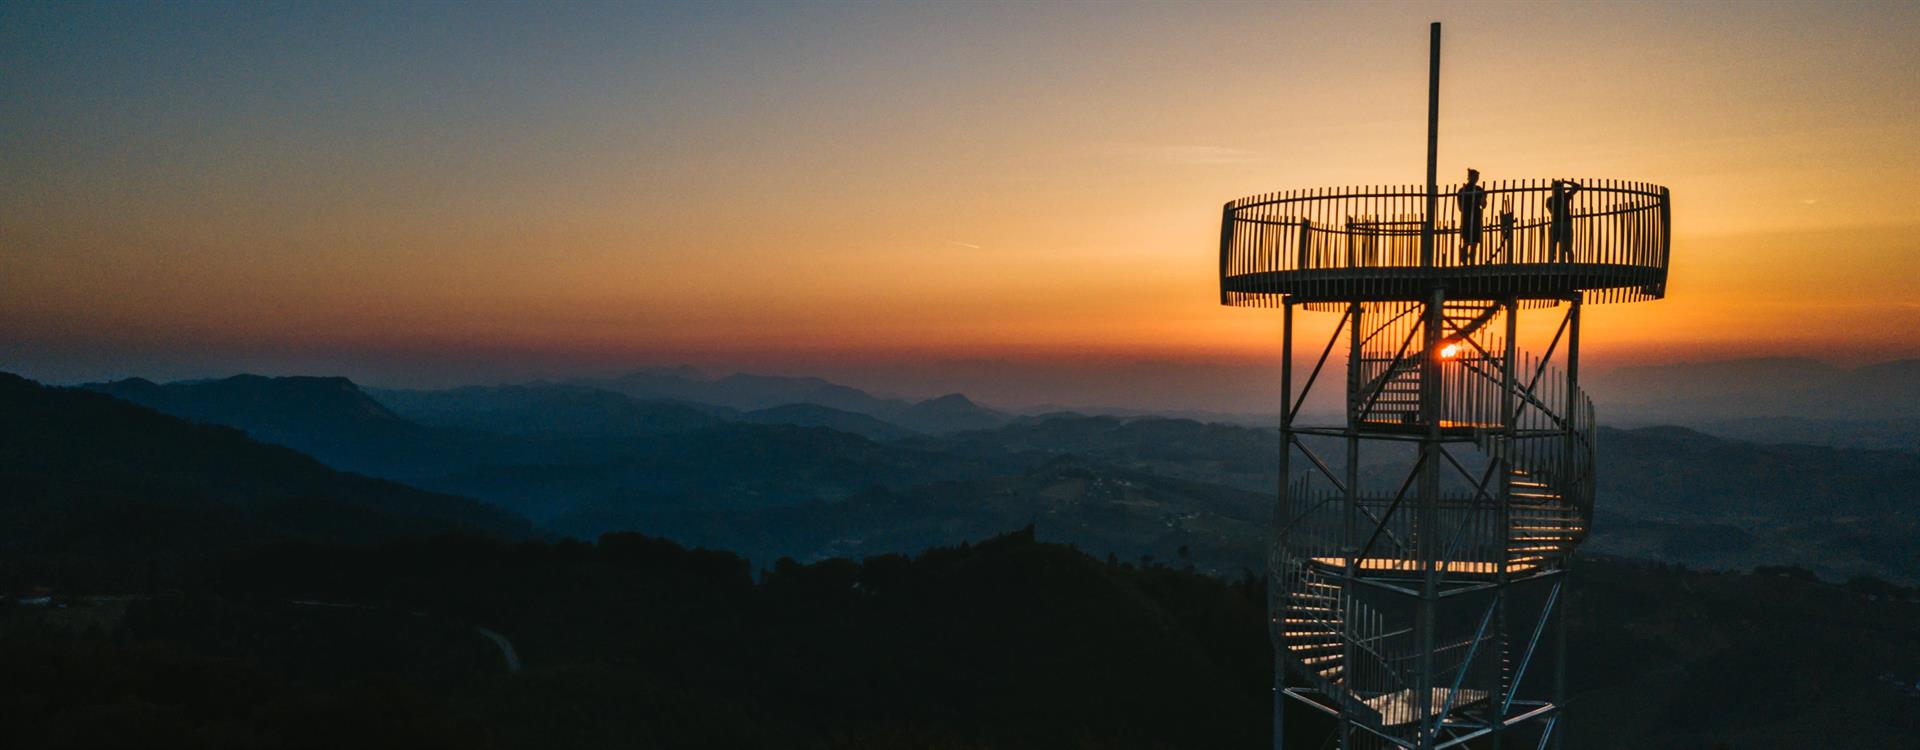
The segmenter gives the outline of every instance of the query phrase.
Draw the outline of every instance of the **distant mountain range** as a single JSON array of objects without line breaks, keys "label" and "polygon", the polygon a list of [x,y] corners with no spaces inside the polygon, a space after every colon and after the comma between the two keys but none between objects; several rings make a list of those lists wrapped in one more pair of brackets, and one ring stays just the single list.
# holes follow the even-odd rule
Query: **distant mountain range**
[{"label": "distant mountain range", "polygon": [[711,379],[689,367],[638,372],[606,380],[576,382],[641,399],[672,399],[705,403],[749,412],[794,404],[810,404],[873,417],[915,432],[937,434],[994,427],[1011,420],[1011,415],[976,404],[961,394],[951,394],[915,403],[900,399],[878,397],[864,391],[818,378],[736,374]]},{"label": "distant mountain range", "polygon": [[[871,487],[992,476],[1009,466],[900,442],[938,432],[1002,423],[1011,418],[956,395],[914,403],[883,399],[814,379],[741,376],[708,380],[669,370],[619,379],[625,389],[650,394],[644,398],[578,383],[365,392],[344,378],[234,376],[229,378],[159,384],[137,379],[83,386],[189,420],[238,428],[252,436],[314,455],[331,466],[493,502],[543,522],[563,516],[592,517],[598,508],[620,507],[620,518],[644,517],[650,510],[698,503],[723,510],[830,501]],[[806,394],[886,412],[895,421],[815,403],[790,403],[743,412],[739,408]],[[606,529],[575,526],[571,529],[593,536]],[[692,395],[722,403],[682,400]]]},{"label": "distant mountain range", "polygon": [[[1035,522],[1043,536],[1129,556],[1172,554],[1181,546],[1209,569],[1230,570],[1259,559],[1257,523],[1220,510],[1221,498],[1268,497],[1278,483],[1276,430],[1157,417],[1114,417],[1065,413],[1014,417],[956,395],[917,403],[881,398],[819,379],[737,376],[716,379],[672,369],[600,382],[364,393],[342,378],[235,378],[161,385],[127,380],[92,387],[193,419],[238,427],[253,435],[311,453],[331,465],[498,504],[555,531],[585,537],[627,528],[734,548],[758,558],[789,554],[804,558],[952,543],[1014,523]],[[1920,580],[1920,562],[1909,540],[1920,533],[1910,509],[1920,494],[1920,453],[1751,443],[1667,427],[1600,431],[1600,514],[1591,550],[1715,567],[1797,563],[1837,577],[1865,571],[1896,580]],[[1363,486],[1392,485],[1391,455],[1375,452],[1361,466]],[[1846,376],[1885,389],[1903,388],[1892,366]],[[1812,383],[1806,363],[1782,362],[1760,366]],[[1644,382],[1693,378],[1662,370]],[[790,398],[818,398],[840,406],[806,401],[760,406]],[[1675,387],[1672,398],[1712,393]],[[1150,488],[1114,494],[1097,487]]]},{"label": "distant mountain range", "polygon": [[[366,541],[461,531],[472,534],[522,536],[532,531],[526,520],[476,501],[340,472],[287,448],[258,442],[233,429],[190,422],[104,395],[75,389],[47,387],[0,372],[0,488],[0,545],[14,554],[56,559],[79,556],[106,559],[175,558],[186,552],[203,553],[274,540]],[[303,379],[284,385],[302,393],[327,395],[335,406],[351,406],[346,414],[321,407],[301,413],[321,431],[337,427],[340,420],[382,420],[385,410],[342,390],[338,379]],[[242,381],[233,393],[266,409],[259,383]],[[183,402],[205,413],[233,414],[225,404],[214,409],[204,402]],[[283,427],[294,423],[282,412]]]},{"label": "distant mountain range", "polygon": [[1763,358],[1624,368],[1597,373],[1587,378],[1586,387],[1598,404],[1602,422],[1625,425],[1679,424],[1726,436],[1765,442],[1822,444],[1849,447],[1891,448],[1920,451],[1920,360],[1901,360],[1848,369],[1805,358]]},{"label": "distant mountain range", "polygon": [[996,529],[1034,525],[1042,537],[1070,542],[1097,556],[1118,555],[1129,561],[1144,556],[1193,564],[1217,573],[1232,574],[1261,569],[1272,498],[1265,494],[1212,484],[1169,478],[1062,455],[1021,472],[986,478],[939,481],[893,487],[876,486],[833,502],[726,511],[694,506],[630,515],[641,509],[612,507],[600,514],[559,519],[558,529],[653,528],[692,545],[739,550],[760,561],[791,556],[805,561],[837,556],[854,558],[959,543]]},{"label": "distant mountain range", "polygon": [[737,419],[738,413],[731,408],[664,399],[644,400],[597,388],[569,385],[514,385],[486,387],[467,387],[444,390],[371,390],[368,395],[403,417],[425,425],[525,437],[564,438],[632,438],[713,427]]},{"label": "distant mountain range", "polygon": [[795,403],[744,413],[738,418],[742,421],[758,424],[782,424],[799,426],[820,427],[861,436],[877,442],[891,442],[918,436],[920,433],[866,414],[851,412],[811,403]]},{"label": "distant mountain range", "polygon": [[280,445],[311,455],[338,469],[414,483],[447,471],[451,467],[491,463],[499,441],[484,434],[429,427],[396,414],[344,377],[267,377],[244,374],[222,379],[186,381],[158,384],[138,378],[79,386],[190,421],[236,428],[257,440]]}]

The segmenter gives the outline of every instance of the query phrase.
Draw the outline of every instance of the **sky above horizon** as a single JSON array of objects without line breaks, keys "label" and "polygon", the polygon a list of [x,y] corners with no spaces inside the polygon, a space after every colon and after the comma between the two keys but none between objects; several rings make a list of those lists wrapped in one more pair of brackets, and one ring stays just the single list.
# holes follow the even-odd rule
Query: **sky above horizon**
[{"label": "sky above horizon", "polygon": [[1443,182],[1475,165],[1489,178],[1610,177],[1663,183],[1675,194],[1669,300],[1590,308],[1583,355],[1596,366],[1748,356],[1809,356],[1848,364],[1920,356],[1920,51],[1920,4],[1351,5],[879,4],[190,4],[0,6],[0,369],[54,381],[261,372],[342,374],[379,384],[445,384],[607,372],[665,364],[911,380],[957,370],[1056,374],[1029,399],[1071,403],[1074,384],[1153,370],[1134,403],[1204,409],[1220,401],[1179,395],[1224,371],[1246,380],[1278,360],[1278,312],[1219,307],[1216,268],[1220,204],[1237,196],[1293,188],[1422,180],[1427,21],[1445,22],[1440,161]]}]

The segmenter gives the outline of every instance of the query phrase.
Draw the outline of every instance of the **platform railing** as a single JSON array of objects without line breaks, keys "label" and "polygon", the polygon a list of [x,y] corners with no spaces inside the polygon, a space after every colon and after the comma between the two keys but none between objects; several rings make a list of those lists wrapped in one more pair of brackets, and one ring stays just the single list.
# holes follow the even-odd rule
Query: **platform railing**
[{"label": "platform railing", "polygon": [[1434,245],[1430,259],[1421,249],[1426,192],[1423,186],[1377,186],[1305,190],[1259,195],[1234,201],[1224,206],[1220,253],[1223,301],[1233,304],[1272,304],[1271,295],[1314,293],[1316,282],[1326,289],[1336,277],[1344,290],[1366,280],[1362,270],[1377,269],[1398,275],[1426,268],[1455,276],[1479,270],[1489,274],[1555,273],[1574,288],[1598,291],[1587,302],[1656,298],[1663,295],[1669,249],[1670,194],[1666,188],[1646,183],[1604,179],[1566,181],[1581,188],[1566,197],[1567,211],[1553,211],[1554,180],[1484,181],[1485,206],[1479,213],[1478,239],[1462,217],[1458,184],[1439,187],[1434,220]]}]

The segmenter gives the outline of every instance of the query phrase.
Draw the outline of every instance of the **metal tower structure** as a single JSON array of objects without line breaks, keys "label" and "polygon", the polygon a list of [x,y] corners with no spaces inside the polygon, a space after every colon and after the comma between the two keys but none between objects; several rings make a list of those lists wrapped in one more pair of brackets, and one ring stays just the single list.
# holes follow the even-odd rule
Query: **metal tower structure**
[{"label": "metal tower structure", "polygon": [[[1651,184],[1616,180],[1520,180],[1468,185],[1435,185],[1441,24],[1432,27],[1426,184],[1300,190],[1242,198],[1224,206],[1219,255],[1222,304],[1283,309],[1281,478],[1269,555],[1269,614],[1275,657],[1274,745],[1283,746],[1285,705],[1294,700],[1334,718],[1334,735],[1325,746],[1345,748],[1558,747],[1564,733],[1567,563],[1590,527],[1594,489],[1594,409],[1579,387],[1582,305],[1664,297],[1670,248],[1668,190]],[[1304,424],[1301,411],[1335,348],[1346,349],[1343,415],[1324,425]],[[1339,315],[1333,331],[1298,389],[1293,357],[1296,309]],[[1541,317],[1523,328],[1522,313]]]}]

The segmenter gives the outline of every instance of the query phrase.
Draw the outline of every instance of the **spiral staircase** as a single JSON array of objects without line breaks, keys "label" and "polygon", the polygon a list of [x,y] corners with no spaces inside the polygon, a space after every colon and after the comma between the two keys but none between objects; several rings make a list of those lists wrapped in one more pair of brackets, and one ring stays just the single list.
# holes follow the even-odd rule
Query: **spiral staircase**
[{"label": "spiral staircase", "polygon": [[[1593,420],[1591,402],[1542,358],[1507,349],[1504,334],[1494,331],[1506,308],[1493,302],[1448,302],[1440,318],[1439,350],[1427,351],[1414,342],[1426,340],[1417,304],[1384,305],[1351,315],[1360,327],[1348,383],[1347,424],[1359,434],[1441,433],[1467,458],[1456,475],[1422,528],[1414,523],[1409,478],[1397,495],[1316,488],[1310,474],[1288,484],[1289,515],[1274,550],[1276,642],[1290,671],[1380,747],[1410,746],[1424,724],[1435,725],[1457,712],[1487,712],[1489,702],[1510,702],[1527,633],[1515,631],[1491,609],[1439,630],[1430,646],[1417,640],[1410,618],[1377,590],[1414,586],[1432,570],[1451,588],[1497,581],[1502,584],[1555,571],[1588,533],[1592,507]],[[1423,376],[1436,375],[1437,430],[1422,421]],[[1433,681],[1420,701],[1417,660],[1431,652]],[[1420,528],[1445,539],[1437,554],[1421,552]],[[1477,464],[1477,477],[1464,467]]]}]

